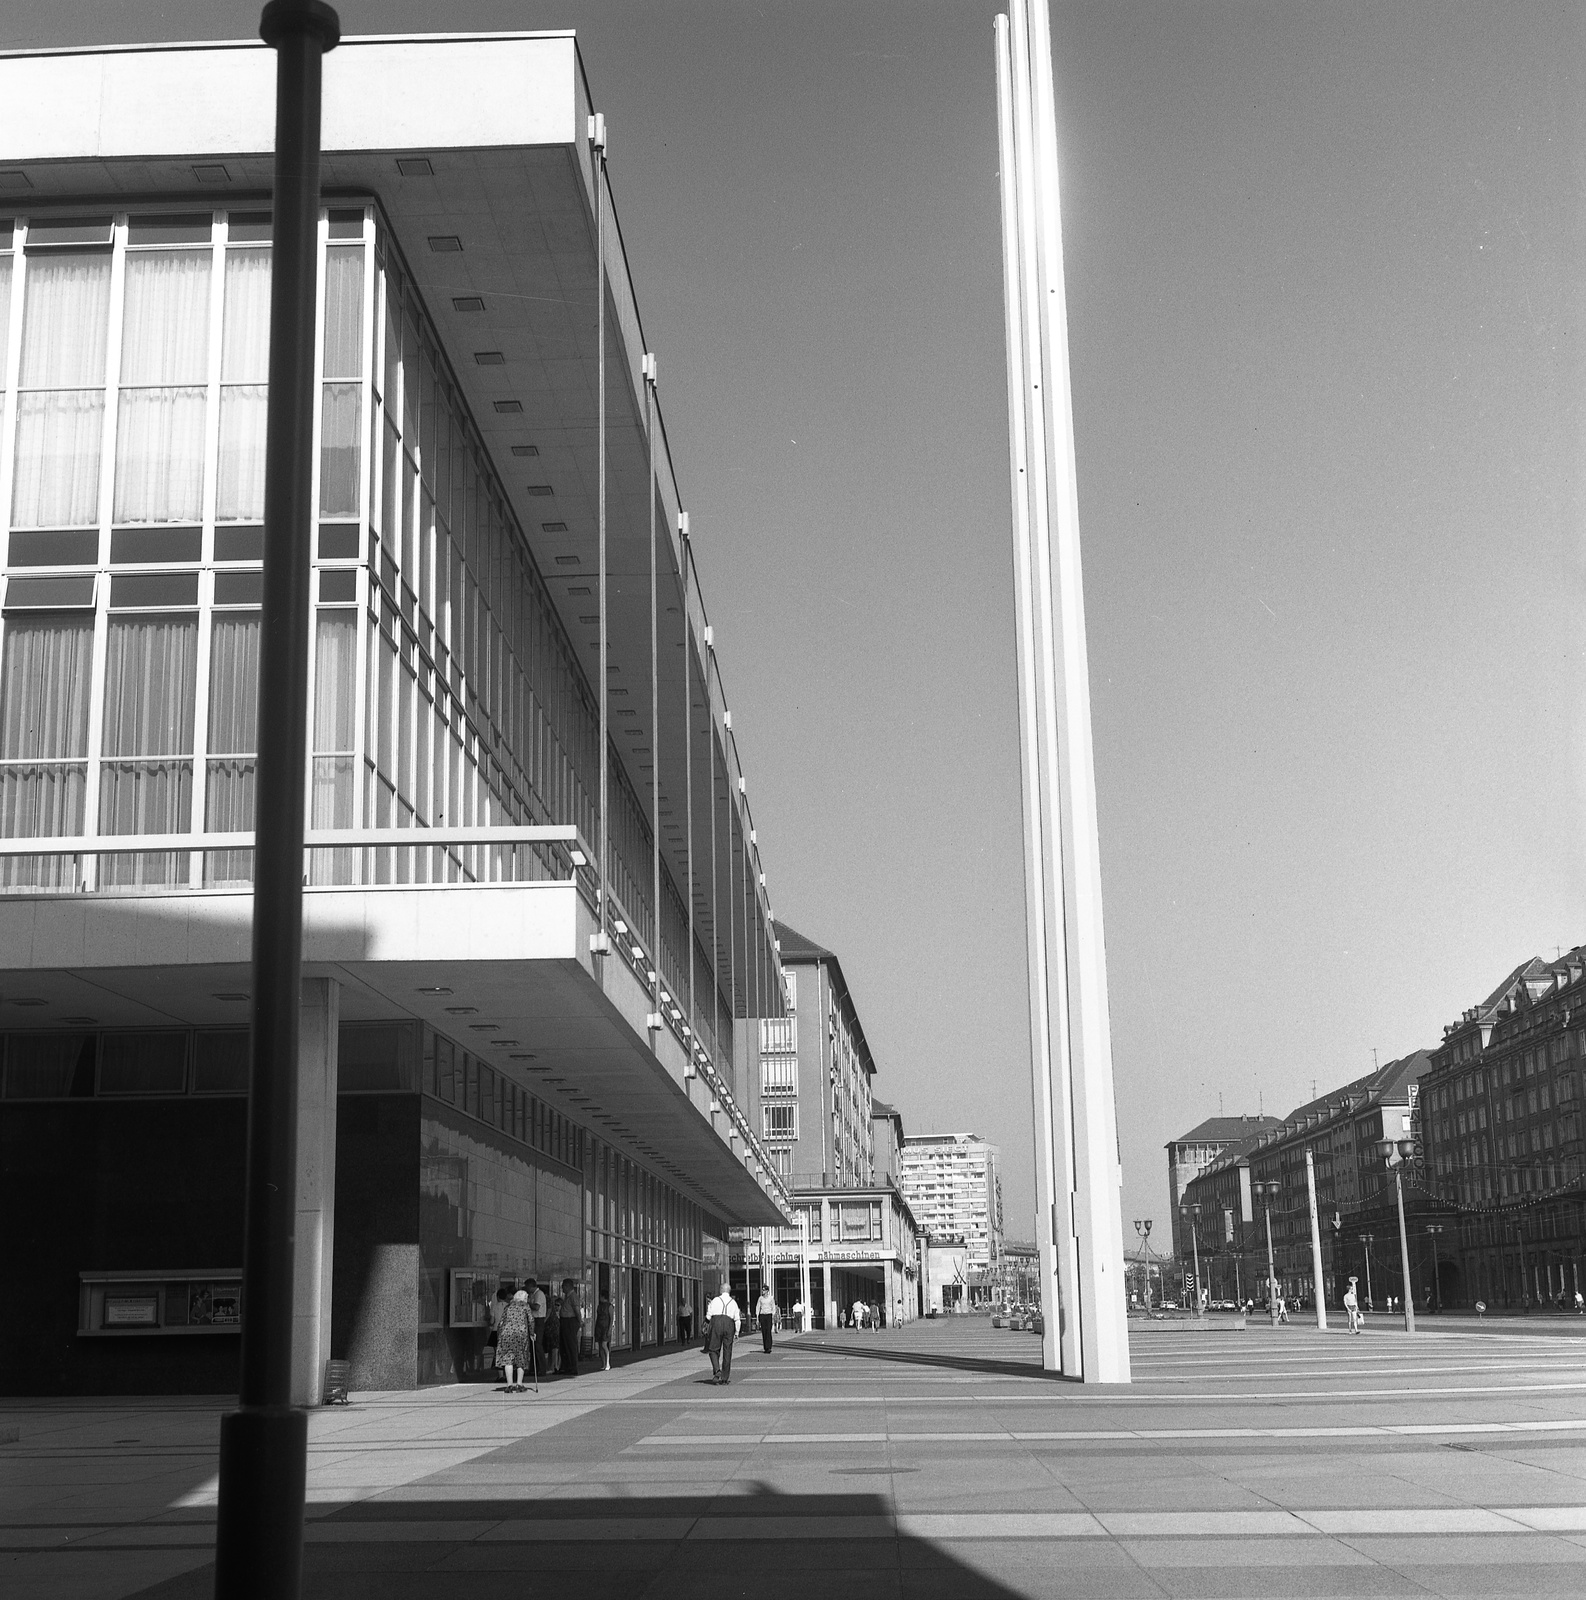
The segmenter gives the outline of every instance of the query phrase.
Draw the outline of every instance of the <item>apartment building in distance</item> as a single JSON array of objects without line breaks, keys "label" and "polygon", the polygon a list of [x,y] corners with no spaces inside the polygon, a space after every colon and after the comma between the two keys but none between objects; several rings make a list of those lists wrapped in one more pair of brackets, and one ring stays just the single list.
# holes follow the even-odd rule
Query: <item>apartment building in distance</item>
[{"label": "apartment building in distance", "polygon": [[[1203,1280],[1212,1299],[1265,1296],[1268,1222],[1279,1293],[1309,1300],[1317,1293],[1310,1235],[1309,1184],[1314,1173],[1323,1259],[1323,1293],[1336,1308],[1351,1274],[1377,1304],[1403,1293],[1393,1179],[1379,1148],[1385,1139],[1400,1141],[1411,1136],[1419,1083],[1431,1064],[1427,1052],[1418,1050],[1299,1107],[1225,1149],[1189,1182],[1184,1194],[1178,1267],[1187,1273],[1198,1249]],[[1438,1223],[1422,1193],[1412,1185],[1405,1190],[1412,1234],[1412,1273],[1433,1274],[1438,1235],[1426,1230]],[[1258,1186],[1276,1182],[1277,1195],[1263,1194]]]},{"label": "apartment building in distance", "polygon": [[1586,947],[1577,947],[1549,962],[1535,957],[1512,971],[1494,991],[1447,1027],[1424,1079],[1417,1130],[1422,1144],[1421,1182],[1450,1214],[1442,1236],[1458,1264],[1444,1267],[1440,1289],[1447,1304],[1482,1299],[1492,1306],[1522,1307],[1573,1300],[1576,1291],[1586,1291],[1586,1130],[1583,1126],[1583,1069],[1586,1065]]},{"label": "apartment building in distance", "polygon": [[836,953],[781,922],[774,928],[785,986],[785,1015],[764,1018],[759,1025],[758,1077],[749,1083],[750,1110],[773,1172],[790,1187],[797,1225],[732,1231],[732,1280],[746,1292],[758,1292],[757,1264],[768,1275],[783,1311],[800,1302],[812,1306],[815,1326],[830,1326],[836,1308],[860,1299],[883,1308],[886,1317],[910,1319],[919,1314],[921,1258],[915,1217],[897,1181],[898,1151],[902,1138],[902,1115],[873,1098],[876,1065],[848,982]]},{"label": "apartment building in distance", "polygon": [[1256,1132],[1279,1125],[1279,1119],[1262,1115],[1209,1118],[1166,1146],[1170,1203],[1171,1251],[1176,1260],[1184,1258],[1190,1251],[1189,1236],[1181,1215],[1186,1189],[1191,1181],[1221,1155]]},{"label": "apartment building in distance", "polygon": [[1003,1224],[998,1148],[974,1133],[909,1135],[903,1142],[900,1183],[924,1231],[934,1239],[958,1239],[964,1242],[972,1288],[985,1285],[1000,1264]]}]

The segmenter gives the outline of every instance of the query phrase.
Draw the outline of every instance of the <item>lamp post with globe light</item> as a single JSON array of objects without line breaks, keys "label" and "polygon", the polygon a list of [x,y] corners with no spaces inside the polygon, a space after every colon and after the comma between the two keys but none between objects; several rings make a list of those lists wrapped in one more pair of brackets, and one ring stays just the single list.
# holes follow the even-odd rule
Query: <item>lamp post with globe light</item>
[{"label": "lamp post with globe light", "polygon": [[1276,1276],[1271,1221],[1271,1205],[1281,1192],[1281,1185],[1276,1179],[1252,1183],[1252,1192],[1262,1201],[1265,1217],[1268,1263],[1268,1307],[1271,1326],[1276,1327],[1278,1321]]},{"label": "lamp post with globe light", "polygon": [[1152,1311],[1151,1290],[1151,1251],[1149,1241],[1154,1219],[1135,1219],[1134,1224],[1138,1236],[1141,1240],[1146,1256],[1146,1310],[1148,1314]]},{"label": "lamp post with globe light", "polygon": [[1191,1305],[1192,1315],[1198,1318],[1201,1314],[1202,1292],[1198,1253],[1198,1220],[1202,1209],[1199,1203],[1181,1205],[1181,1214],[1189,1224],[1192,1246],[1194,1287]]},{"label": "lamp post with globe light", "polygon": [[1416,1332],[1402,1182],[1403,1166],[1415,1151],[1415,1142],[1408,1139],[1396,1140],[1384,1138],[1377,1147],[1388,1168],[1393,1172],[1397,1199],[1403,1293],[1404,1326],[1407,1333]]}]

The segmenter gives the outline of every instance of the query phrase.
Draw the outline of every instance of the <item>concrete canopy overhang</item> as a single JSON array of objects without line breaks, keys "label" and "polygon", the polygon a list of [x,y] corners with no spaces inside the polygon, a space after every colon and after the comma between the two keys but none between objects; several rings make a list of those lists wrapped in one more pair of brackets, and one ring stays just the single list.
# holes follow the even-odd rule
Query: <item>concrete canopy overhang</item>
[{"label": "concrete canopy overhang", "polygon": [[[304,893],[304,975],[334,977],[342,984],[341,1019],[346,1022],[420,1018],[645,1166],[726,1223],[771,1227],[789,1220],[748,1169],[701,1080],[684,1078],[684,1051],[663,1031],[652,1047],[643,1024],[649,996],[626,966],[610,959],[599,976],[587,952],[593,917],[574,883],[313,889]],[[0,899],[5,1027],[244,1027],[250,970],[252,896],[245,892],[177,892],[127,895],[7,895]]]},{"label": "concrete canopy overhang", "polygon": [[[433,320],[444,353],[589,683],[597,682],[598,393],[596,176],[587,131],[592,102],[571,32],[345,39],[324,61],[322,184],[327,204],[373,199]],[[651,717],[649,442],[642,328],[620,232],[606,213],[608,680],[614,759],[658,834],[673,883],[687,884],[688,838],[697,862],[715,846],[724,869],[719,903],[696,872],[693,924],[703,950],[728,950],[751,922],[766,967],[777,967],[771,924],[730,734],[722,732],[719,674],[706,668],[705,617],[677,527],[681,503],[662,426],[657,431],[654,501],[658,588],[655,686],[660,715]],[[268,201],[272,175],[275,52],[256,42],[0,54],[0,207],[19,213],[64,202],[110,209],[123,199],[227,207]],[[782,1014],[781,982],[755,986],[748,961],[721,961],[723,996],[733,1016]],[[685,748],[693,765],[693,826],[686,805]],[[684,693],[692,700],[693,738],[684,737]],[[738,895],[728,920],[727,883]]]}]

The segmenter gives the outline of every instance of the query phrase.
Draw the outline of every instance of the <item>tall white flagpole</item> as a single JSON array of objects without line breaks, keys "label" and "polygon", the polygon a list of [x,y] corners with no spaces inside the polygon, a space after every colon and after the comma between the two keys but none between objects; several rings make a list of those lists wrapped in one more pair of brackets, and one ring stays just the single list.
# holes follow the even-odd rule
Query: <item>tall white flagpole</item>
[{"label": "tall white flagpole", "polygon": [[1039,1235],[1047,1329],[1042,1358],[1049,1369],[1092,1382],[1129,1382],[1119,1165],[1112,1069],[1068,350],[1050,35],[1045,0],[1019,0],[1011,16],[996,23],[1017,621]]}]

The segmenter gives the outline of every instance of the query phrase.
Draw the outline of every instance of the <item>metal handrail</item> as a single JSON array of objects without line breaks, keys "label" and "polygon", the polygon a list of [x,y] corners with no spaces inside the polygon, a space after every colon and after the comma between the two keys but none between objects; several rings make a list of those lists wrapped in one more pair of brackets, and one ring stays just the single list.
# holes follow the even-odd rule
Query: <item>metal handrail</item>
[{"label": "metal handrail", "polygon": [[[592,854],[575,824],[556,825],[496,825],[473,827],[418,826],[407,829],[346,828],[305,831],[304,849],[347,848],[426,848],[450,845],[567,844],[574,868],[585,865]],[[256,843],[253,830],[223,832],[0,838],[0,857],[167,853],[252,849]]]}]

